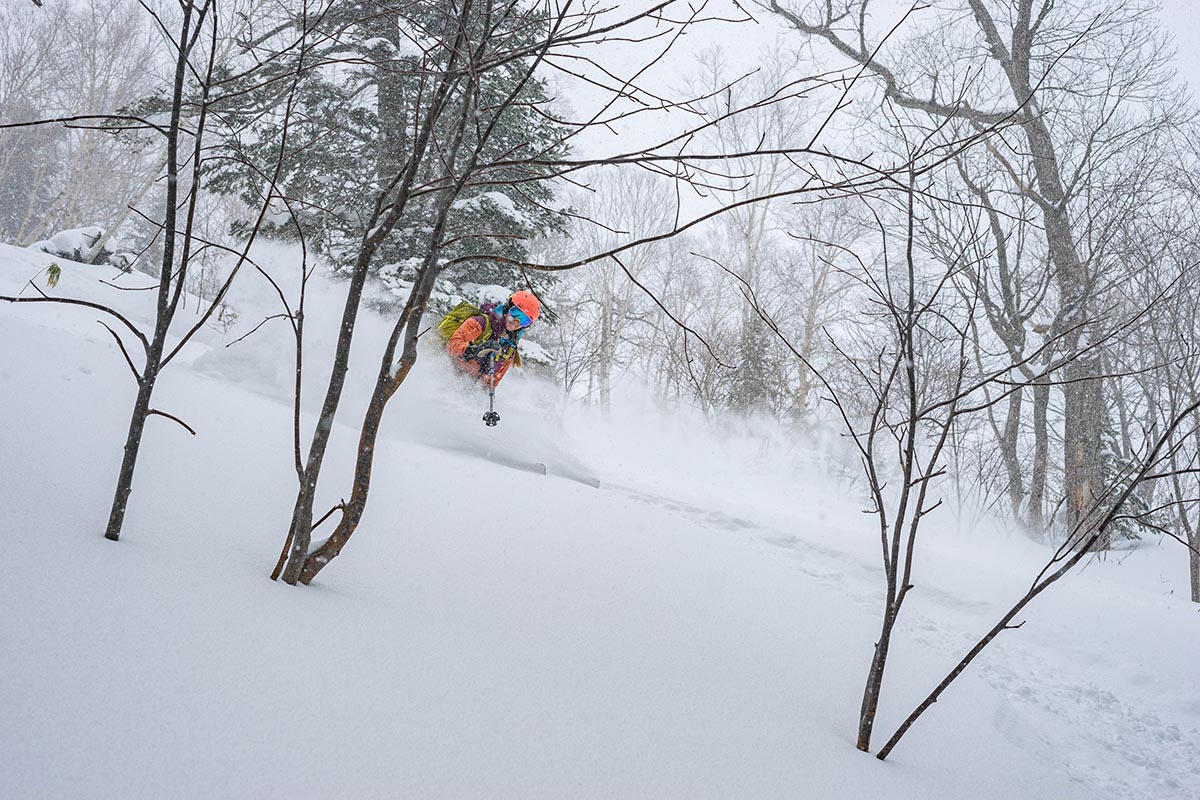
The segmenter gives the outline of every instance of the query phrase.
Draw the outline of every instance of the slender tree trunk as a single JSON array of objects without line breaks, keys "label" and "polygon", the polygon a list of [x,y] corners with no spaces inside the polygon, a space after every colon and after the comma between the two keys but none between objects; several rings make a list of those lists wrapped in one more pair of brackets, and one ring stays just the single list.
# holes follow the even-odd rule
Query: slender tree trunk
[{"label": "slender tree trunk", "polygon": [[132,485],[143,433],[150,410],[150,402],[157,376],[162,353],[162,342],[156,337],[139,383],[139,388],[133,409],[108,523],[104,535],[107,540],[118,541],[122,530],[129,497],[132,491]]},{"label": "slender tree trunk", "polygon": [[[1181,479],[1177,474],[1174,479],[1175,485],[1175,498],[1180,530],[1189,547],[1190,594],[1192,603],[1200,603],[1200,515],[1194,520],[1189,519],[1189,509],[1194,508],[1200,513],[1200,501],[1188,502],[1181,491]],[[1195,439],[1200,443],[1200,428],[1194,432]]]},{"label": "slender tree trunk", "polygon": [[879,520],[886,582],[885,607],[880,638],[876,645],[864,692],[856,747],[868,753],[894,626],[911,585],[915,542],[920,521],[925,512],[925,501],[929,480],[913,480],[919,476],[931,475],[953,426],[953,416],[947,417],[924,469],[918,453],[918,429],[920,425],[916,338],[920,314],[915,293],[914,229],[915,223],[913,191],[914,174],[909,175],[906,245],[907,281],[907,303],[902,307],[896,307],[899,350],[894,374],[902,375],[906,404],[901,456],[900,483],[893,521],[889,526],[884,515],[884,489],[874,462],[874,438],[881,428],[879,420],[887,417],[887,389],[880,393],[880,398],[864,457],[870,465],[868,477]]},{"label": "slender tree trunk", "polygon": [[807,409],[810,394],[814,384],[814,376],[808,365],[813,360],[814,342],[819,328],[818,321],[818,313],[824,300],[824,288],[830,269],[820,258],[815,242],[812,248],[812,259],[813,268],[822,270],[812,281],[810,298],[805,311],[803,332],[800,351],[805,359],[799,363],[797,388],[793,396],[793,404],[797,417],[803,417]]},{"label": "slender tree trunk", "polygon": [[[378,433],[387,402],[405,380],[417,358],[417,339],[420,322],[440,271],[437,261],[440,256],[451,208],[474,169],[480,152],[477,148],[452,186],[443,191],[434,212],[433,226],[429,236],[429,248],[405,308],[393,329],[384,352],[369,406],[361,429],[351,501],[343,508],[342,519],[332,535],[311,553],[307,552],[311,529],[311,498],[308,506],[303,551],[296,544],[300,528],[293,529],[293,556],[284,574],[285,582],[308,585],[325,566],[337,556],[357,527],[365,510],[369,490]],[[475,108],[473,92],[469,89],[464,96],[451,143],[442,155],[451,170],[456,165],[466,129]],[[403,355],[393,372],[396,350],[402,333],[406,336]]]},{"label": "slender tree trunk", "polygon": [[[1065,386],[1064,441],[1064,478],[1067,512],[1066,520],[1068,535],[1075,535],[1091,526],[1091,517],[1104,512],[1097,507],[1097,502],[1104,490],[1101,466],[1101,442],[1102,422],[1106,412],[1102,397],[1102,382],[1095,378],[1094,363],[1089,359],[1067,370],[1067,378],[1076,381]],[[1107,550],[1111,543],[1111,534],[1106,530],[1096,544],[1096,550]]]},{"label": "slender tree trunk", "polygon": [[[454,77],[466,32],[466,24],[457,24],[452,30],[454,41],[449,60],[441,76],[408,159],[404,173],[396,175],[392,185],[381,191],[373,216],[366,228],[352,272],[326,395],[310,446],[286,539],[290,546],[287,564],[281,576],[286,583],[296,585],[305,566],[311,539],[314,501],[318,482],[348,370],[350,350],[369,266],[379,247],[406,211],[414,182],[425,161],[426,152],[437,122],[445,108],[444,103],[454,85]],[[470,16],[472,3],[468,0],[459,12],[459,19],[465,21]]]},{"label": "slender tree trunk", "polygon": [[[1026,48],[1020,52],[1020,64],[1013,67],[1010,76],[1015,98],[1023,102],[1029,97],[1021,124],[1030,148],[1038,190],[1042,198],[1043,220],[1050,260],[1054,267],[1061,305],[1058,321],[1067,354],[1089,343],[1093,287],[1088,272],[1077,251],[1066,206],[1067,201],[1054,143],[1029,85],[1029,52]],[[1104,512],[1095,508],[1095,501],[1103,492],[1103,476],[1100,457],[1103,422],[1105,412],[1099,358],[1095,352],[1079,353],[1065,371],[1064,396],[1064,489],[1066,496],[1066,524],[1068,533],[1088,528],[1092,515]]]},{"label": "slender tree trunk", "polygon": [[[133,410],[109,519],[104,536],[110,541],[118,541],[121,533],[146,420],[150,413],[150,401],[161,365],[167,333],[176,308],[176,302],[170,299],[175,261],[176,238],[178,233],[179,151],[180,125],[189,54],[189,40],[192,36],[193,6],[189,3],[184,5],[179,37],[176,44],[177,58],[173,89],[170,122],[167,137],[167,188],[163,231],[164,235],[164,249],[157,296],[155,332],[146,353],[146,360],[139,382],[139,389]],[[182,284],[187,262],[187,243],[186,236],[177,279]],[[203,111],[197,127],[194,146],[199,149],[203,120]],[[200,187],[194,185],[190,188],[193,200]],[[200,12],[199,21],[203,25],[204,12]]]},{"label": "slender tree trunk", "polygon": [[374,453],[385,404],[407,375],[410,365],[402,368],[395,377],[387,376],[378,381],[367,410],[360,435],[352,493],[342,512],[342,516],[333,534],[306,557],[299,578],[301,584],[308,585],[327,564],[340,553],[343,546],[356,529],[365,511],[371,480]]},{"label": "slender tree trunk", "polygon": [[1033,466],[1031,475],[1029,499],[1029,519],[1034,529],[1040,534],[1045,532],[1047,522],[1044,517],[1045,507],[1045,497],[1048,469],[1049,450],[1048,411],[1050,389],[1048,385],[1040,384],[1033,387],[1033,418],[1034,440]]},{"label": "slender tree trunk", "polygon": [[[416,360],[416,333],[438,272],[436,261],[441,249],[440,244],[431,247],[405,309],[393,330],[383,355],[375,387],[361,428],[351,498],[343,507],[341,520],[331,536],[300,562],[298,581],[307,586],[327,564],[338,555],[360,522],[367,503],[379,430],[387,403],[407,377]],[[435,225],[431,241],[440,242],[451,200],[441,209],[441,224]],[[401,332],[407,333],[404,353],[393,373],[392,366]]]},{"label": "slender tree trunk", "polygon": [[[377,114],[381,124],[380,129],[381,140],[378,145],[376,173],[380,186],[402,170],[407,148],[406,133],[408,129],[407,110],[409,100],[405,83],[399,74],[406,68],[399,59],[389,59],[384,63],[376,66]],[[400,15],[399,11],[385,9],[378,14],[376,21],[379,25],[379,34],[388,41],[397,53],[401,50]]]},{"label": "slender tree trunk", "polygon": [[[417,331],[439,271],[436,261],[441,251],[441,242],[450,205],[459,192],[456,188],[438,211],[439,219],[431,235],[431,241],[437,243],[431,246],[405,309],[393,330],[384,353],[374,390],[361,428],[351,498],[344,506],[342,517],[333,534],[323,543],[302,559],[297,577],[300,583],[307,585],[338,555],[358,526],[367,505],[379,429],[387,403],[405,380],[417,358]],[[405,351],[393,373],[396,348],[402,331],[405,335]]]},{"label": "slender tree trunk", "polygon": [[289,559],[281,578],[292,586],[298,581],[310,545],[315,492],[348,371],[351,342],[370,261],[376,248],[368,243],[360,251],[352,276],[346,299],[335,356],[326,394],[310,446],[287,537],[291,542]]},{"label": "slender tree trunk", "polygon": [[600,331],[600,338],[597,369],[597,376],[600,406],[603,417],[607,419],[611,410],[611,383],[612,361],[614,357],[613,334],[613,307],[616,300],[610,297],[601,306]]},{"label": "slender tree trunk", "polygon": [[1200,603],[1200,536],[1192,536],[1190,542],[1191,548],[1189,554],[1191,600],[1195,603]]},{"label": "slender tree trunk", "polygon": [[885,609],[883,625],[879,641],[876,643],[864,691],[860,712],[860,720],[856,748],[862,751],[869,752],[872,733],[877,711],[884,673],[890,647],[890,640],[896,617],[895,609],[890,601]]},{"label": "slender tree trunk", "polygon": [[1019,389],[1010,394],[1005,425],[999,444],[1006,470],[1008,482],[1008,491],[1012,513],[1019,519],[1021,515],[1021,507],[1025,499],[1025,490],[1022,470],[1018,454],[1018,439],[1023,401],[1023,391]]}]

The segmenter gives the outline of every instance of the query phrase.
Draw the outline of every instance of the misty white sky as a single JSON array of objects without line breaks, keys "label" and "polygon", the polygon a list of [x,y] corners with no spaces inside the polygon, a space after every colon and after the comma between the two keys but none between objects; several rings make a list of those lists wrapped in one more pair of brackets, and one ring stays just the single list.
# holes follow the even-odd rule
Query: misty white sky
[{"label": "misty white sky", "polygon": [[1180,74],[1189,84],[1194,95],[1200,84],[1200,0],[1163,0],[1163,19],[1165,27],[1175,40],[1178,53],[1176,58]]},{"label": "misty white sky", "polygon": [[[777,17],[751,3],[740,6],[751,11],[757,22],[735,25],[708,23],[690,29],[685,37],[673,46],[668,56],[648,69],[638,80],[638,84],[661,90],[668,96],[682,96],[688,76],[697,72],[696,55],[715,47],[721,48],[730,75],[742,73],[759,66],[758,58],[765,47],[789,46],[795,39]],[[1162,22],[1176,49],[1175,62],[1181,79],[1188,84],[1194,97],[1200,97],[1200,0],[1160,0]],[[582,152],[595,156],[633,148],[672,134],[693,120],[678,112],[666,115],[652,112],[637,117],[636,123],[622,121],[612,130],[594,130],[574,143]],[[599,60],[616,75],[630,76],[652,59],[667,40],[660,39],[650,44],[634,45],[610,40],[586,54]],[[599,107],[605,94],[563,75],[557,75],[559,94],[577,109]],[[911,5],[911,0],[877,0],[872,6],[872,16],[881,28],[888,29],[904,15]],[[733,19],[741,14],[733,0],[712,0],[707,7],[709,14]],[[630,13],[629,3],[615,6],[614,14],[621,16]]]}]

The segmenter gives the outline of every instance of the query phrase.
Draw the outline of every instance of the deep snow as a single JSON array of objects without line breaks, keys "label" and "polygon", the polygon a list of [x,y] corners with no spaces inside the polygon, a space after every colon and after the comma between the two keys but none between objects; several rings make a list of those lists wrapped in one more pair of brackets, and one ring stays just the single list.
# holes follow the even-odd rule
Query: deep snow
[{"label": "deep snow", "polygon": [[[501,426],[482,426],[483,398],[464,394],[435,357],[425,356],[387,414],[368,514],[344,553],[307,590],[269,582],[294,497],[288,393],[291,354],[285,324],[275,321],[244,343],[225,349],[267,309],[268,291],[244,275],[238,329],[206,332],[163,375],[154,405],[189,421],[198,437],[159,417],[150,422],[121,543],[101,538],[134,388],[127,366],[93,312],[74,307],[0,304],[0,530],[5,554],[0,593],[0,798],[322,797],[544,798],[1145,798],[1184,800],[1200,793],[1200,614],[1186,599],[1186,554],[1170,542],[1090,565],[1034,602],[1025,627],[1003,636],[915,727],[886,764],[853,749],[855,715],[877,622],[880,588],[876,538],[852,491],[823,478],[821,459],[778,438],[768,444],[714,434],[700,421],[631,399],[609,421],[576,409],[561,414],[553,387],[514,373],[500,389]],[[877,744],[1027,585],[1047,550],[1001,530],[966,530],[946,515],[932,526],[889,670],[877,731]],[[385,321],[367,317],[324,480],[320,511],[348,491],[354,437]],[[95,281],[116,271],[56,261],[64,267],[57,294],[103,298],[144,321],[152,294],[114,291]],[[310,310],[312,365],[331,344],[340,287],[319,283]],[[46,254],[0,246],[0,293],[11,293],[50,261]],[[475,446],[484,443],[507,456],[547,464],[547,476],[492,463]],[[292,253],[267,246],[263,261],[282,269]]]}]

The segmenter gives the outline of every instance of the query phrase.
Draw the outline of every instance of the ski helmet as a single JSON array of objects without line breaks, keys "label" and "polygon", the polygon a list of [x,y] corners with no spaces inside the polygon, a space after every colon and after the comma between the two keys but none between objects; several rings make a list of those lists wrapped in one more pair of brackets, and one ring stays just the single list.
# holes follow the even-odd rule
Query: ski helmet
[{"label": "ski helmet", "polygon": [[511,295],[507,303],[508,307],[514,307],[519,309],[530,319],[531,323],[536,321],[540,313],[540,302],[532,292],[527,290],[521,290]]}]

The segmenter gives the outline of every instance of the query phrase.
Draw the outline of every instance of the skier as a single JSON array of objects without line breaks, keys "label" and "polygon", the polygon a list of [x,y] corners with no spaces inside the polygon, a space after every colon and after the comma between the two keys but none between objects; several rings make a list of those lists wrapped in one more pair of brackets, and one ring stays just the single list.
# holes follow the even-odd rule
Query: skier
[{"label": "skier", "polygon": [[524,331],[537,320],[540,313],[540,302],[531,291],[522,290],[512,294],[504,303],[488,303],[479,308],[467,303],[462,303],[445,316],[437,328],[443,336],[447,336],[446,349],[460,370],[481,382],[484,388],[493,390],[513,363],[520,365],[520,358],[517,347]]}]

